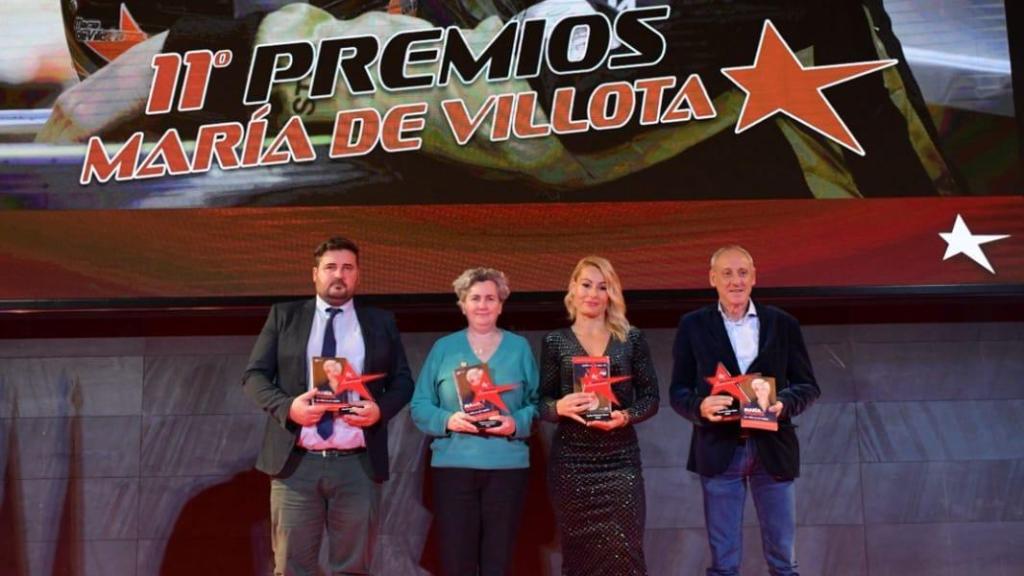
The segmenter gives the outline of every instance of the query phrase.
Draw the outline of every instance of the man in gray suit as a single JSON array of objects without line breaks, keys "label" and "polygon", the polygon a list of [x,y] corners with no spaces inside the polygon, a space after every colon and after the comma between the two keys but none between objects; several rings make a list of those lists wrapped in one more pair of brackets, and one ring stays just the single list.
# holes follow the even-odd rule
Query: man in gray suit
[{"label": "man in gray suit", "polygon": [[[356,306],[353,300],[359,281],[359,248],[349,239],[334,237],[321,244],[314,253],[313,281],[316,289],[316,298],[274,305],[253,350],[242,382],[246,394],[269,415],[256,468],[271,476],[271,519],[276,575],[316,576],[322,533],[327,529],[330,570],[332,574],[369,574],[377,526],[380,483],[388,478],[387,423],[411,398],[413,382],[393,315],[370,307]],[[352,414],[340,414],[324,404],[311,403],[316,390],[312,383],[312,357],[345,357],[359,374],[384,373],[386,377],[365,383],[374,400],[352,399]]]}]

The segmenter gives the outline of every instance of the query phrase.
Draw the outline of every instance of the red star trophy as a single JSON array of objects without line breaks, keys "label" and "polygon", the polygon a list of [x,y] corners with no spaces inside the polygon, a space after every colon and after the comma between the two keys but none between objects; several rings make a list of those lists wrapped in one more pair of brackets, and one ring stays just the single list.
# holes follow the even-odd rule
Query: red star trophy
[{"label": "red star trophy", "polygon": [[474,420],[474,425],[481,429],[501,426],[500,420],[490,418],[501,413],[511,412],[499,394],[515,389],[517,385],[495,385],[492,380],[486,363],[472,365],[462,365],[453,372],[459,396],[463,406],[463,411]]},{"label": "red star trophy", "polygon": [[313,404],[324,404],[332,411],[337,411],[343,414],[353,414],[351,402],[353,393],[362,399],[374,400],[365,384],[384,377],[383,373],[377,374],[359,375],[350,363],[344,358],[322,357],[314,357],[312,362],[313,366],[313,380],[316,391],[312,399]]},{"label": "red star trophy", "polygon": [[746,375],[732,376],[724,365],[719,361],[714,375],[705,379],[711,386],[710,395],[728,395],[733,397],[733,404],[716,412],[725,421],[733,421],[740,420],[741,416],[740,406],[750,400],[739,385],[745,381],[756,375]]},{"label": "red star trophy", "polygon": [[597,357],[582,356],[573,358],[574,391],[591,393],[595,395],[594,402],[582,416],[585,420],[596,421],[606,421],[611,419],[612,406],[620,404],[612,389],[612,385],[629,379],[631,376],[610,376],[610,361],[607,356]]}]

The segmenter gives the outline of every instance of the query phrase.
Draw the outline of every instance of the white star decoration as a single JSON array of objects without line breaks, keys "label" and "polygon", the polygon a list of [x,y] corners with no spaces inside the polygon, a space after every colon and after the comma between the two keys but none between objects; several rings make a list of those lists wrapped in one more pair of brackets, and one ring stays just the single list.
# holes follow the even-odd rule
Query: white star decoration
[{"label": "white star decoration", "polygon": [[943,260],[947,260],[958,254],[963,254],[993,274],[995,271],[981,248],[981,244],[1001,240],[1009,237],[1009,235],[1001,234],[988,235],[972,234],[963,220],[962,216],[958,214],[951,232],[938,233],[940,237],[948,244]]}]

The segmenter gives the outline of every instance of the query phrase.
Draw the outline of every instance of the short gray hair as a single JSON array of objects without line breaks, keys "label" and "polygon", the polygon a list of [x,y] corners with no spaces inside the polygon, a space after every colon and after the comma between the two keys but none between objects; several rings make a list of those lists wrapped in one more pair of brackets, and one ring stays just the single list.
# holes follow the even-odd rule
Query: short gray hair
[{"label": "short gray hair", "polygon": [[725,253],[731,251],[735,251],[740,253],[746,257],[752,267],[754,266],[754,261],[752,255],[746,249],[739,245],[734,244],[732,245],[727,245],[720,248],[713,253],[710,259],[710,267],[713,268],[717,260]]},{"label": "short gray hair", "polygon": [[459,302],[463,302],[470,289],[474,284],[482,282],[491,281],[496,285],[499,299],[503,303],[511,293],[507,279],[504,273],[496,269],[484,267],[466,269],[459,277],[454,280],[452,284]]}]

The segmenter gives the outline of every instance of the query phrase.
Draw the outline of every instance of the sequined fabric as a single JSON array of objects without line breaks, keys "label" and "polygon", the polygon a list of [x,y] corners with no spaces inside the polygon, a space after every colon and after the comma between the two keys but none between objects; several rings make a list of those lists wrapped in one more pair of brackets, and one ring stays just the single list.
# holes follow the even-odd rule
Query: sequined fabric
[{"label": "sequined fabric", "polygon": [[630,576],[647,574],[643,551],[643,539],[645,516],[645,497],[639,446],[633,425],[657,413],[659,401],[657,379],[646,340],[639,330],[631,328],[624,343],[612,338],[605,353],[610,359],[611,375],[633,375],[630,380],[613,385],[613,391],[630,416],[630,425],[609,431],[588,428],[572,420],[559,418],[555,408],[557,400],[573,391],[572,357],[588,355],[569,327],[549,333],[544,339],[541,358],[541,414],[544,419],[559,422],[553,442],[549,480],[561,536],[563,556],[562,573],[567,576]]}]

